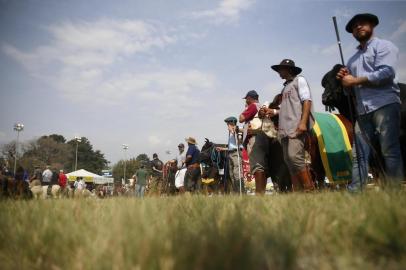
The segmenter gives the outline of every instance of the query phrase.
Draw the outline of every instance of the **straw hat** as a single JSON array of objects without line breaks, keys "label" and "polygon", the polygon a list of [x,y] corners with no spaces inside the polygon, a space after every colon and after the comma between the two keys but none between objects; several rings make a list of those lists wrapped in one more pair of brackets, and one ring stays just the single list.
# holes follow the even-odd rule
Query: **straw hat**
[{"label": "straw hat", "polygon": [[186,137],[185,141],[190,144],[196,145],[197,144],[195,138],[191,137],[187,138]]}]

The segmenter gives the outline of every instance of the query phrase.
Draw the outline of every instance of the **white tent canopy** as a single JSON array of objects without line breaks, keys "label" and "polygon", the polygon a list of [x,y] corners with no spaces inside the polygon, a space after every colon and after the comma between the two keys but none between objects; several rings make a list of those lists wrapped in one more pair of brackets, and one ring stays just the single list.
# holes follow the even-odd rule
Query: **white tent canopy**
[{"label": "white tent canopy", "polygon": [[68,178],[73,177],[81,177],[85,178],[86,177],[93,177],[91,178],[97,177],[101,177],[101,176],[96,174],[83,169],[79,169],[81,170],[74,171],[67,174],[66,175]]},{"label": "white tent canopy", "polygon": [[100,184],[113,183],[113,178],[109,178],[98,175],[83,169],[79,169],[81,170],[74,171],[65,175],[68,177],[69,181],[74,181],[78,178],[76,177],[82,177],[85,181],[86,182],[93,182],[96,184]]}]

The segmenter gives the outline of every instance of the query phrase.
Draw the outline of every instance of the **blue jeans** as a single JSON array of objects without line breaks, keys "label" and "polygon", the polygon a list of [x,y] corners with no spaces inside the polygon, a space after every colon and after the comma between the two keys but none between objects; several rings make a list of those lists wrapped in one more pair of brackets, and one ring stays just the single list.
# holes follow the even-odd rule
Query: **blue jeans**
[{"label": "blue jeans", "polygon": [[[401,154],[399,137],[400,135],[400,104],[394,103],[380,108],[377,110],[367,114],[359,116],[355,126],[356,142],[353,146],[353,159],[352,182],[348,187],[349,191],[359,191],[361,184],[366,184],[368,173],[368,161],[371,155],[371,149],[366,140],[367,138],[370,143],[379,142],[380,148],[384,161],[385,173],[387,178],[388,184],[398,185],[403,177],[403,164]],[[360,127],[363,132],[361,134]],[[359,155],[357,158],[357,152]]]},{"label": "blue jeans", "polygon": [[144,197],[145,187],[145,185],[143,185],[135,184],[135,196],[140,198]]}]

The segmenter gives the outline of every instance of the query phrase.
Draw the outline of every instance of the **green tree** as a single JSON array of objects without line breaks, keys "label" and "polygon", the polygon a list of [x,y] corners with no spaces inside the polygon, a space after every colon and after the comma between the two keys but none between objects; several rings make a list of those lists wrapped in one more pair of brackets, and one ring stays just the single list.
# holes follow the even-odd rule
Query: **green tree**
[{"label": "green tree", "polygon": [[147,154],[143,153],[144,154],[139,154],[136,158],[136,159],[139,163],[140,167],[142,165],[144,165],[146,169],[151,170],[152,168],[151,160],[148,156]]},{"label": "green tree", "polygon": [[66,140],[64,136],[57,134],[51,134],[53,135],[49,135],[48,137],[53,139],[55,141],[59,143],[66,143]]},{"label": "green tree", "polygon": [[[142,164],[149,168],[150,162],[150,161],[149,157],[145,154],[141,154],[134,158],[130,158],[130,159],[126,161],[126,179],[131,178],[140,167]],[[112,171],[114,180],[117,181],[121,181],[121,180],[124,176],[124,160],[119,160],[113,167]]]},{"label": "green tree", "polygon": [[136,158],[137,161],[142,161],[146,163],[147,164],[149,164],[151,160],[150,159],[147,154],[143,153],[144,154],[139,154]]},{"label": "green tree", "polygon": [[[29,172],[32,172],[36,166],[43,168],[47,165],[49,165],[54,169],[61,169],[65,168],[69,165],[70,155],[71,153],[68,145],[63,142],[63,136],[54,134],[50,136],[43,136],[37,139],[19,143],[19,147],[17,161],[18,165],[20,165]],[[2,146],[2,155],[3,159],[11,171],[14,163],[15,151],[15,140]]]},{"label": "green tree", "polygon": [[[14,160],[16,152],[15,150],[16,145],[16,141],[11,141],[11,142],[4,144],[1,147],[1,154],[3,166],[6,166],[9,170],[13,169],[10,167],[13,163],[14,165]],[[20,155],[21,157],[21,153],[20,151]]]},{"label": "green tree", "polygon": [[130,159],[125,161],[123,160],[118,161],[113,167],[112,171],[114,180],[118,182],[119,180],[120,182],[123,177],[124,179],[124,163],[126,167],[126,177],[127,179],[132,177],[138,169],[140,166],[140,162],[133,158]]},{"label": "green tree", "polygon": [[[101,174],[103,169],[107,167],[109,162],[105,158],[103,153],[99,150],[94,150],[92,145],[86,137],[82,137],[80,142],[78,143],[77,168],[80,169],[84,169],[92,172],[97,174]],[[73,139],[66,143],[70,146],[70,150],[72,154],[71,164],[73,170],[75,163],[75,154],[77,141]]]},{"label": "green tree", "polygon": [[67,170],[71,156],[71,152],[69,146],[59,141],[55,141],[53,137],[49,136],[43,136],[36,140],[33,140],[26,144],[25,145],[24,153],[19,163],[27,170],[32,171],[37,166],[42,168],[49,164],[54,170],[63,169]]},{"label": "green tree", "polygon": [[[76,140],[67,141],[62,135],[54,134],[48,136],[44,136],[27,142],[21,143],[18,154],[18,163],[31,173],[32,173],[35,167],[43,168],[47,165],[49,165],[55,170],[64,169],[67,171],[73,170],[75,160]],[[100,150],[94,150],[88,138],[82,137],[82,141],[78,144],[78,168],[82,168],[98,174],[100,174],[103,169],[107,167],[108,163],[103,154]],[[15,140],[1,146],[1,159],[3,164],[7,166],[11,170],[14,163],[15,151]]]}]

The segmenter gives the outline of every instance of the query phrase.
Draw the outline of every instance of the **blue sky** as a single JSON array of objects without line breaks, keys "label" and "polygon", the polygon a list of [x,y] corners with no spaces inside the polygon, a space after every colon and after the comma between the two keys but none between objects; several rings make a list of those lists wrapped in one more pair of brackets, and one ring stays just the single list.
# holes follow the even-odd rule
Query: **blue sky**
[{"label": "blue sky", "polygon": [[121,144],[129,144],[128,156],[135,156],[140,153],[151,155],[156,151],[164,161],[174,156],[165,154],[166,150],[176,151],[177,144],[189,136],[195,137],[201,146],[205,137],[224,144],[227,135],[223,119],[231,115],[238,116],[244,107],[243,95],[252,88],[258,91],[261,102],[272,99],[281,89],[282,81],[269,67],[285,58],[291,58],[301,67],[310,84],[316,111],[324,111],[321,101],[321,78],[339,59],[331,16],[337,16],[346,60],[355,51],[356,43],[344,29],[346,22],[356,13],[370,12],[379,16],[381,22],[375,30],[377,36],[393,41],[400,49],[398,73],[398,80],[406,83],[406,1],[318,1],[224,0],[202,1],[179,0],[123,1],[72,1],[38,0],[16,1],[0,0],[0,144],[15,139],[14,122],[22,122],[26,126],[20,138],[26,141],[45,134],[59,133],[70,139],[76,136],[85,136],[114,163],[124,156]]}]

